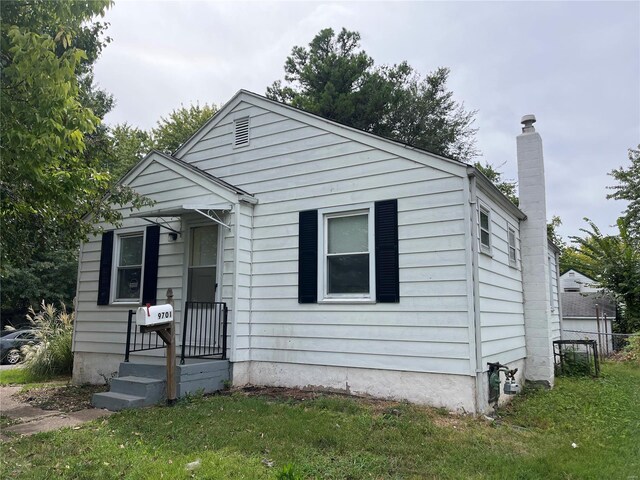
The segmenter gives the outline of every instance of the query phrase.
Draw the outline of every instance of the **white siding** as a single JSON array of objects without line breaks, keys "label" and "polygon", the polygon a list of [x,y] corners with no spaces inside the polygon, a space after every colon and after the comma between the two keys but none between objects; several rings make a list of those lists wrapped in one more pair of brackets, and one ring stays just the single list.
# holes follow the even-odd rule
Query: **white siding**
[{"label": "white siding", "polygon": [[[479,287],[483,367],[489,362],[498,362],[506,364],[526,357],[521,265],[520,252],[519,221],[488,196],[479,191],[478,198],[481,204],[490,210],[491,254],[478,253]],[[516,231],[517,263],[515,267],[510,265],[508,254],[508,225]]]},{"label": "white siding", "polygon": [[558,283],[558,267],[554,251],[550,247],[549,260],[550,282],[551,306],[551,335],[552,341],[559,340],[561,336],[560,321],[560,303]]},{"label": "white siding", "polygon": [[582,292],[596,292],[600,290],[592,285],[595,284],[594,280],[572,269],[571,269],[560,276],[561,288],[563,292],[568,290],[572,291],[576,290]]},{"label": "white siding", "polygon": [[[97,306],[97,298],[101,236],[91,238],[81,246],[74,347],[75,352],[91,352],[124,355],[127,324],[127,313],[129,309],[136,309],[137,305],[116,305]],[[222,200],[204,187],[182,177],[178,174],[157,162],[152,162],[135,177],[130,186],[157,202],[151,209],[155,210],[190,203],[205,203]],[[167,230],[161,229],[158,265],[157,299],[160,304],[165,301],[167,288],[172,288],[174,294],[177,341],[180,342],[182,305],[185,284],[184,279],[184,261],[185,235],[179,236],[176,241],[169,241]],[[122,226],[115,231],[132,227],[136,227],[142,230],[151,224],[141,219],[128,218],[129,209],[124,207],[121,211],[125,217]],[[225,242],[225,255],[233,258],[233,242]],[[225,278],[231,277],[233,265],[225,265]],[[144,355],[163,355],[163,350],[144,352]],[[173,222],[170,226],[177,230],[181,228],[181,222]],[[111,225],[101,224],[107,231],[115,228]]]},{"label": "white siding", "polygon": [[[253,210],[253,230],[251,235],[250,214],[241,215],[238,299],[237,314],[236,361],[247,360],[472,375],[469,347],[469,302],[466,277],[464,168],[460,176],[447,172],[452,169],[446,162],[434,158],[432,168],[246,103],[241,103],[214,128],[180,158],[254,195],[260,200]],[[343,206],[395,198],[399,200],[400,304],[299,304],[297,299],[298,245],[298,211]],[[251,117],[251,142],[249,147],[232,148],[232,120],[248,113]],[[225,260],[232,261],[225,249]]]}]

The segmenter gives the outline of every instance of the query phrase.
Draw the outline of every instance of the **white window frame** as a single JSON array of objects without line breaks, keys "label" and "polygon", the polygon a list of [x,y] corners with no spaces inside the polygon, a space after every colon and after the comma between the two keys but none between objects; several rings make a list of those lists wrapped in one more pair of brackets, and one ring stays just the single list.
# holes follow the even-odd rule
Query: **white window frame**
[{"label": "white window frame", "polygon": [[[491,213],[491,209],[487,206],[479,202],[478,211],[478,238],[479,248],[480,252],[488,255],[492,255],[492,231],[491,226],[492,222]],[[481,216],[484,212],[487,216],[488,220],[488,229],[483,229],[482,226]],[[482,232],[485,231],[488,233],[489,241],[489,245],[485,245],[482,241]]]},{"label": "white window frame", "polygon": [[[183,274],[183,283],[184,301],[186,302],[188,298],[189,265],[191,256],[192,229],[205,226],[217,225],[213,223],[200,218],[196,219],[188,219],[185,223],[184,229],[187,233],[184,236],[184,251]],[[218,238],[216,276],[216,282],[218,286],[215,293],[215,301],[218,302],[222,301],[223,277],[223,273],[224,262],[223,260],[225,229],[219,225],[217,232]]]},{"label": "white window frame", "polygon": [[[114,248],[112,260],[111,285],[111,304],[121,304],[140,305],[142,300],[143,287],[144,283],[144,271],[146,248],[146,228],[132,227],[134,228],[125,229],[118,231],[114,236]],[[142,235],[143,248],[142,251],[141,274],[140,287],[140,294],[137,300],[133,299],[121,299],[117,298],[119,259],[122,238],[126,237],[137,236]]]},{"label": "white window frame", "polygon": [[[515,228],[511,224],[507,224],[507,249],[508,261],[510,266],[516,268],[518,267],[518,247],[517,249],[518,243],[517,232]],[[514,244],[511,246],[510,239],[510,233],[513,233]],[[512,248],[514,252],[514,260],[510,256]]]},{"label": "white window frame", "polygon": [[[319,242],[318,269],[318,303],[375,303],[376,296],[375,283],[375,228],[374,207],[373,203],[353,205],[347,207],[337,207],[318,210],[318,238]],[[369,264],[369,292],[364,294],[349,293],[345,294],[328,294],[328,287],[327,257],[328,253],[328,219],[335,218],[361,215],[368,214],[368,242]]]}]

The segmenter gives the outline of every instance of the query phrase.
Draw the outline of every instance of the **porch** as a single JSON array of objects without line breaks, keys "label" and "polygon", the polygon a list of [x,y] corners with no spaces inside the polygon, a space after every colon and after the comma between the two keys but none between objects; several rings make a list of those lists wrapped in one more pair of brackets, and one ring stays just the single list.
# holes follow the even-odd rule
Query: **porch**
[{"label": "porch", "polygon": [[[226,357],[227,345],[227,328],[228,308],[224,302],[185,302],[183,318],[178,328],[181,334],[176,344],[176,392],[177,398],[190,394],[215,392],[223,389],[230,377],[229,362]],[[149,362],[150,357],[146,356],[142,359],[139,355],[153,351],[157,353],[165,349],[165,344],[156,332],[143,332],[135,325],[135,312],[129,309],[124,360],[118,368],[118,376],[112,379],[109,392],[100,393],[93,396],[92,403],[95,407],[117,410],[147,406],[161,403],[166,399],[167,383],[167,366]]]}]

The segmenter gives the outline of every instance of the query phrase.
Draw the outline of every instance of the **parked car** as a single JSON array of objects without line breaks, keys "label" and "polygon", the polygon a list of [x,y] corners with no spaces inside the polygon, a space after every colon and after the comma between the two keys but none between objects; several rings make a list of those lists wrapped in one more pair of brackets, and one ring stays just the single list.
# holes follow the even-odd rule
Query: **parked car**
[{"label": "parked car", "polygon": [[21,347],[27,344],[36,344],[38,341],[35,336],[35,330],[15,330],[17,331],[2,332],[2,337],[0,337],[0,359],[3,363],[16,364],[23,360],[23,355],[21,349]]}]

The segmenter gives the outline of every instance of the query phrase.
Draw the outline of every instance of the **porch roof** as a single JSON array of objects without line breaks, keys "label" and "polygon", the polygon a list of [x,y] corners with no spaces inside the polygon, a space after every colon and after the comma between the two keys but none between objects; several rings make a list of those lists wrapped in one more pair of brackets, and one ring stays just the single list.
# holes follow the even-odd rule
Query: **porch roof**
[{"label": "porch roof", "polygon": [[225,223],[219,216],[217,212],[229,212],[233,210],[233,204],[229,203],[221,203],[217,204],[187,204],[179,206],[174,206],[161,209],[132,213],[129,217],[137,218],[141,218],[165,228],[176,233],[181,233],[168,226],[168,221],[159,222],[151,219],[163,219],[166,217],[181,217],[186,214],[197,213],[213,221],[226,228],[230,229],[231,227]]}]

